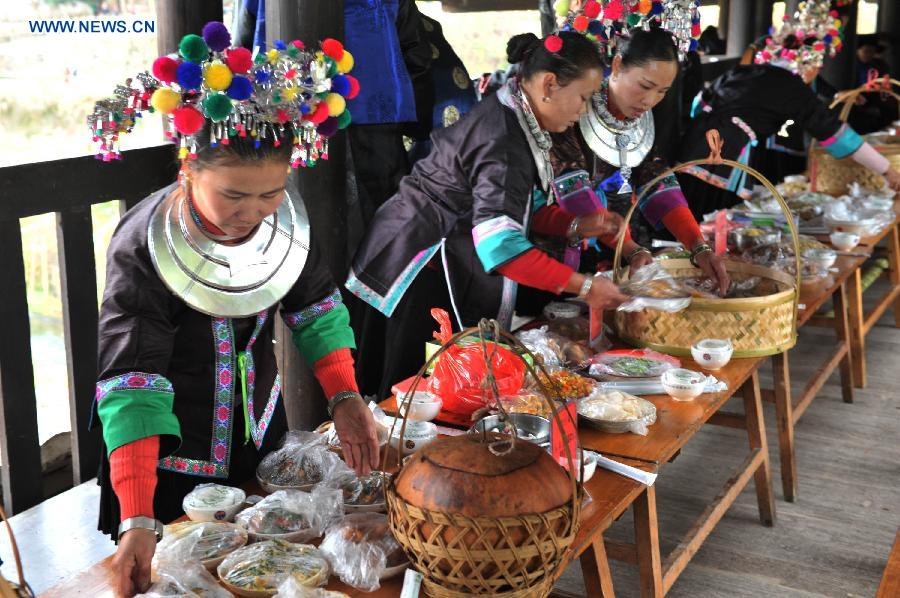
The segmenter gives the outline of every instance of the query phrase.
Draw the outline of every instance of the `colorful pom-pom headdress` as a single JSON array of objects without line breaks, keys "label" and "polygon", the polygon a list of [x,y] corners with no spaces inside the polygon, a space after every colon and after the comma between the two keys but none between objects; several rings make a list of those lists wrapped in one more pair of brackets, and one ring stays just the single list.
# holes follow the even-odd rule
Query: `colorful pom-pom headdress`
[{"label": "colorful pom-pom headdress", "polygon": [[566,27],[583,33],[596,42],[605,55],[613,55],[616,39],[631,29],[639,27],[647,30],[652,26],[658,26],[672,34],[678,47],[681,59],[684,54],[697,48],[697,38],[700,34],[700,18],[697,0],[588,0],[579,11],[570,13],[566,20]]},{"label": "colorful pom-pom headdress", "polygon": [[353,57],[337,40],[325,39],[318,50],[306,48],[299,39],[288,43],[276,41],[273,49],[253,55],[247,48],[231,47],[231,36],[223,22],[210,22],[202,29],[202,35],[187,35],[180,42],[177,54],[157,58],[152,65],[152,73],[144,72],[116,87],[114,97],[98,101],[87,120],[97,147],[96,157],[105,161],[120,158],[120,136],[131,131],[144,110],[165,115],[167,136],[180,145],[179,156],[182,160],[197,157],[196,133],[209,124],[211,146],[228,145],[233,139],[251,137],[258,147],[264,139],[270,138],[276,147],[285,142],[293,142],[292,167],[311,166],[328,156],[328,138],[350,123],[351,117],[345,103],[359,92],[359,82],[347,73],[353,68]]},{"label": "colorful pom-pom headdress", "polygon": [[755,59],[756,64],[771,63],[782,66],[798,73],[808,68],[822,67],[825,56],[833,57],[841,48],[842,23],[837,12],[831,9],[831,2],[827,0],[809,0],[799,4],[798,9],[792,18],[786,15],[783,24],[777,31],[771,30],[771,35],[767,37],[765,47],[756,54]]}]

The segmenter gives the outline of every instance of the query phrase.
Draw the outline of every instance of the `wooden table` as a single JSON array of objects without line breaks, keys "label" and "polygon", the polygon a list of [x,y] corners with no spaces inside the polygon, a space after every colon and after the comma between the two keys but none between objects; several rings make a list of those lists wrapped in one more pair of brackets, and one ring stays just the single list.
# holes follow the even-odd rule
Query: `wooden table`
[{"label": "wooden table", "polygon": [[842,256],[835,261],[836,272],[813,284],[805,284],[801,286],[800,302],[803,307],[798,314],[798,329],[810,322],[818,311],[830,298],[833,302],[835,317],[827,320],[828,325],[835,329],[836,343],[831,354],[812,376],[796,401],[792,399],[788,352],[772,356],[774,391],[763,390],[763,399],[775,403],[782,483],[785,500],[792,502],[797,498],[798,485],[794,440],[794,426],[836,368],[840,367],[842,394],[845,402],[852,403],[854,382],[852,367],[853,351],[846,307],[846,282],[858,276],[860,268],[867,258]]},{"label": "wooden table", "polygon": [[898,531],[876,595],[876,598],[897,598],[900,594],[900,529]]}]

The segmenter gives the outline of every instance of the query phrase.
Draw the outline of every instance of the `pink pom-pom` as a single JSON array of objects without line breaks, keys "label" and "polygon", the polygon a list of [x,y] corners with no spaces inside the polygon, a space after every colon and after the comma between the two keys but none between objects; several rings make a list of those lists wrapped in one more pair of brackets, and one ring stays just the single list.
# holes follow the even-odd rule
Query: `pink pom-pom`
[{"label": "pink pom-pom", "polygon": [[839,15],[838,11],[834,10],[831,10],[829,14],[832,18],[838,18],[839,16]]},{"label": "pink pom-pom", "polygon": [[175,60],[168,56],[160,56],[153,62],[152,69],[153,75],[159,80],[165,83],[172,83],[177,78],[177,71],[179,63]]},{"label": "pink pom-pom", "polygon": [[192,135],[201,129],[204,123],[204,117],[199,111],[192,107],[187,106],[175,109],[173,112],[173,123],[175,128],[183,135]]},{"label": "pink pom-pom", "polygon": [[613,0],[603,9],[603,18],[610,20],[621,20],[624,14],[625,7],[620,0]]},{"label": "pink pom-pom", "polygon": [[359,93],[360,89],[360,85],[358,80],[353,76],[348,74],[343,76],[349,81],[349,92],[345,95],[346,99],[352,99],[356,97]]},{"label": "pink pom-pom", "polygon": [[230,49],[226,52],[226,64],[233,73],[247,73],[253,64],[252,55],[248,49],[241,47]]},{"label": "pink pom-pom", "polygon": [[691,29],[691,36],[694,37],[698,37],[701,33],[701,25],[698,23],[693,23]]},{"label": "pink pom-pom", "polygon": [[290,43],[295,47],[300,50],[304,50],[305,48],[305,44],[300,40],[294,40]]},{"label": "pink pom-pom", "polygon": [[767,61],[771,60],[772,56],[772,54],[767,50],[762,50],[764,51],[760,52],[760,56],[762,60],[767,62]]},{"label": "pink pom-pom", "polygon": [[308,115],[307,119],[317,125],[323,123],[329,116],[329,112],[327,104],[323,101],[317,105],[316,110],[312,114]]},{"label": "pink pom-pom", "polygon": [[544,46],[547,51],[554,54],[558,52],[562,49],[563,43],[562,39],[556,35],[551,35],[546,37],[544,41]]},{"label": "pink pom-pom", "polygon": [[344,49],[343,44],[337,40],[330,38],[328,38],[322,41],[322,50],[325,55],[336,61],[340,61],[343,57],[344,53]]},{"label": "pink pom-pom", "polygon": [[601,5],[595,0],[590,0],[584,4],[583,12],[584,16],[590,19],[596,19],[599,15],[601,11]]},{"label": "pink pom-pom", "polygon": [[817,52],[821,52],[825,50],[826,48],[824,42],[819,41],[821,42],[816,42],[813,47]]}]

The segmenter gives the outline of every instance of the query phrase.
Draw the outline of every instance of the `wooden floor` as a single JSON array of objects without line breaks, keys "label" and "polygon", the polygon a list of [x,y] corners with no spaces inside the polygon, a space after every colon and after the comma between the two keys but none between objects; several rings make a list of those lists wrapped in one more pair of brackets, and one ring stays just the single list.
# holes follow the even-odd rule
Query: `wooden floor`
[{"label": "wooden floor", "polygon": [[[842,403],[837,372],[826,385],[795,428],[800,491],[796,503],[785,503],[781,490],[774,405],[764,405],[777,504],[777,521],[774,528],[761,527],[752,485],[731,508],[670,591],[669,597],[874,597],[900,521],[900,329],[895,329],[890,311],[867,336],[869,388],[856,391],[854,405]],[[702,430],[673,463],[665,467],[657,481],[660,540],[664,552],[670,551],[739,463],[744,440],[739,431],[709,426]],[[792,390],[798,393],[834,337],[830,330],[803,329],[799,348],[791,352]],[[638,596],[637,568],[623,563],[611,562],[617,597]],[[557,586],[572,593],[585,594],[577,562],[564,575]],[[607,537],[630,541],[632,526],[630,512],[612,526]],[[760,375],[763,386],[772,385],[768,368]],[[737,400],[730,407],[742,408]]]}]

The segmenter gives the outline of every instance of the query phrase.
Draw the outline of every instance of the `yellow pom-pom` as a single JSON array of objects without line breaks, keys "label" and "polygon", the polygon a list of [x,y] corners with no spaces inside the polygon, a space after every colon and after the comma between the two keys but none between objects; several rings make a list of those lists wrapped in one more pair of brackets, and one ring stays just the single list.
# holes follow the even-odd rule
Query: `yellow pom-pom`
[{"label": "yellow pom-pom", "polygon": [[278,50],[274,49],[270,49],[266,54],[269,62],[273,64],[276,62],[279,54]]},{"label": "yellow pom-pom", "polygon": [[321,51],[317,51],[315,55],[317,60],[320,61],[324,61],[325,56],[323,52]]},{"label": "yellow pom-pom", "polygon": [[181,147],[179,150],[178,156],[180,160],[183,160],[187,158],[188,154],[188,149],[185,147]]},{"label": "yellow pom-pom", "polygon": [[164,114],[168,114],[174,111],[177,107],[181,99],[181,95],[168,88],[163,87],[156,90],[151,97],[150,102],[151,106],[157,111]]},{"label": "yellow pom-pom", "polygon": [[290,88],[285,88],[282,92],[282,98],[286,101],[292,101],[295,99],[298,89],[293,87],[288,87]]},{"label": "yellow pom-pom", "polygon": [[329,116],[335,117],[340,115],[346,109],[346,101],[340,94],[334,93],[330,93],[325,97],[325,102],[328,108]]},{"label": "yellow pom-pom", "polygon": [[354,65],[354,59],[351,53],[345,50],[343,56],[340,61],[337,62],[337,66],[340,72],[347,73],[351,71]]},{"label": "yellow pom-pom", "polygon": [[233,75],[228,66],[220,62],[216,61],[209,65],[204,72],[204,80],[207,86],[213,90],[222,91],[226,90],[230,85],[232,81]]},{"label": "yellow pom-pom", "polygon": [[839,29],[842,25],[842,21],[840,19],[836,19],[833,24],[833,26],[835,29]]}]

